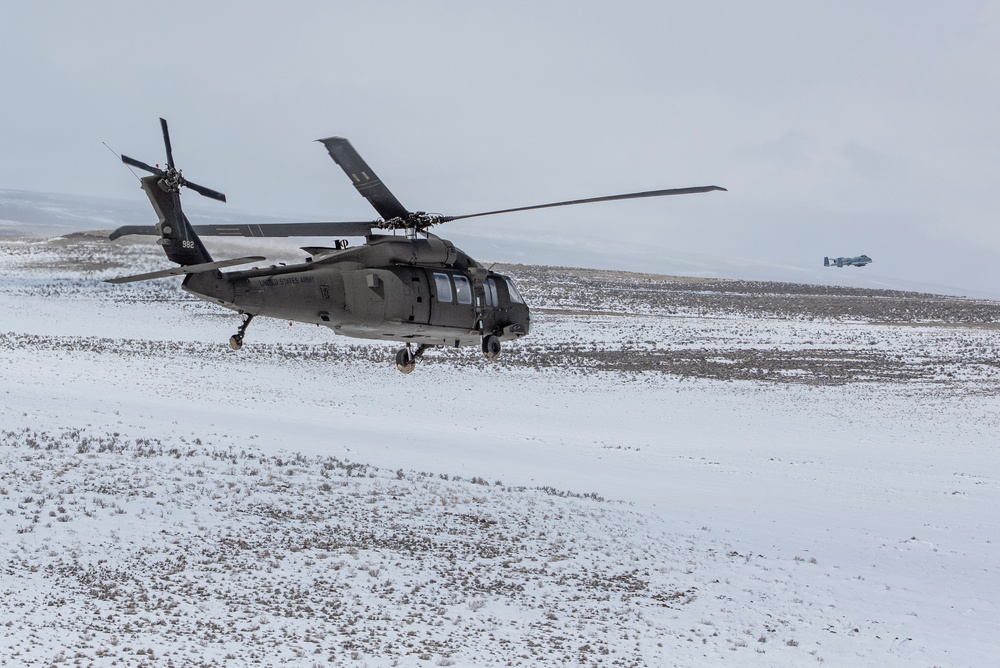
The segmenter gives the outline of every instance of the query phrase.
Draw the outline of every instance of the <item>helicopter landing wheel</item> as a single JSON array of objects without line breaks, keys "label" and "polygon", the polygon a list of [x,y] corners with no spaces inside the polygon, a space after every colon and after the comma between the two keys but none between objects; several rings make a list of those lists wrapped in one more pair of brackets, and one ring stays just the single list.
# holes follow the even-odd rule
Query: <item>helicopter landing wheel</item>
[{"label": "helicopter landing wheel", "polygon": [[494,361],[499,355],[501,351],[501,343],[498,337],[494,335],[484,336],[482,340],[482,348],[485,358],[490,361]]},{"label": "helicopter landing wheel", "polygon": [[412,351],[409,346],[407,346],[398,350],[396,354],[396,366],[399,371],[404,374],[410,374],[415,370],[416,359]]},{"label": "helicopter landing wheel", "polygon": [[229,340],[229,345],[231,349],[235,351],[239,351],[243,346],[242,337],[236,335],[232,335]]}]

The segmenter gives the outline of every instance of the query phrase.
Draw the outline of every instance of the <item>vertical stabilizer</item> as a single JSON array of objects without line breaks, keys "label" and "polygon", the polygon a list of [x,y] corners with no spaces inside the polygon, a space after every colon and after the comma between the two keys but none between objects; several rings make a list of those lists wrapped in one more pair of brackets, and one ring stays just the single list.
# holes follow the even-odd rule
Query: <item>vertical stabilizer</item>
[{"label": "vertical stabilizer", "polygon": [[160,122],[167,159],[165,167],[161,169],[160,165],[153,165],[122,155],[121,160],[126,164],[146,171],[153,175],[141,178],[141,184],[159,218],[156,229],[160,237],[158,243],[163,247],[168,258],[172,261],[184,266],[209,263],[213,260],[182,211],[180,200],[180,187],[186,187],[206,197],[224,202],[226,198],[224,194],[186,180],[175,166],[167,122],[161,117]]},{"label": "vertical stabilizer", "polygon": [[146,193],[159,219],[156,228],[160,236],[159,242],[170,260],[181,265],[191,265],[209,263],[213,261],[211,256],[194,230],[182,210],[178,191],[168,186],[164,177],[154,175],[141,178],[142,188]]}]

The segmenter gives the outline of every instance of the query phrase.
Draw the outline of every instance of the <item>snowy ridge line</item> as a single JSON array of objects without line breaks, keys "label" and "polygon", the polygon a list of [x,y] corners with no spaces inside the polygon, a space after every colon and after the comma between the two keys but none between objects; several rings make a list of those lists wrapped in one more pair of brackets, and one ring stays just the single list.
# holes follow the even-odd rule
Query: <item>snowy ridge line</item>
[{"label": "snowy ridge line", "polygon": [[585,310],[601,309],[626,314],[675,315],[716,315],[746,318],[780,318],[792,320],[861,321],[875,323],[923,324],[932,322],[953,323],[1000,323],[1000,302],[924,293],[723,279],[684,279],[606,270],[567,270],[563,268],[531,265],[497,265],[517,279],[519,285],[533,304],[541,308],[568,310]]},{"label": "snowy ridge line", "polygon": [[986,301],[922,291],[830,285],[804,282],[772,281],[747,279],[672,275],[635,271],[578,267],[508,263],[498,262],[496,267],[507,273],[521,273],[541,271],[552,276],[554,280],[561,278],[566,282],[579,283],[590,281],[596,283],[627,281],[633,285],[638,285],[638,291],[655,291],[664,286],[674,292],[694,294],[706,293],[733,294],[757,294],[762,296],[795,295],[820,298],[837,296],[850,298],[863,297],[898,299]]},{"label": "snowy ridge line", "polygon": [[156,339],[132,339],[101,337],[39,335],[8,332],[0,332],[0,350],[31,349],[41,351],[69,351],[128,357],[157,357],[166,353],[201,358],[211,357],[228,358],[234,362],[253,360],[279,360],[309,362],[356,361],[383,362],[385,357],[384,350],[370,346],[351,344],[346,345],[285,343],[257,343],[240,351],[238,359],[224,344],[199,341],[167,341]]},{"label": "snowy ridge line", "polygon": [[1000,380],[1000,370],[993,355],[973,360],[957,357],[903,357],[884,350],[801,348],[661,348],[640,350],[629,348],[614,350],[592,346],[540,346],[524,345],[509,355],[520,365],[535,368],[560,367],[577,374],[596,371],[640,374],[654,372],[694,379],[823,385],[843,385],[851,383],[920,383],[938,386],[954,386],[968,392],[970,381],[981,381],[992,393],[1000,390],[995,384]]},{"label": "snowy ridge line", "polygon": [[[932,322],[995,325],[1000,322],[1000,302],[919,292],[731,279],[704,279],[618,271],[500,263],[495,266],[515,277],[530,302],[536,307],[569,310],[604,309],[623,314],[678,315],[783,318],[793,320],[856,320],[875,323],[923,324]],[[161,251],[155,245],[127,240],[109,241],[103,236],[78,233],[51,239],[0,241],[0,263],[34,276],[43,270],[52,279],[53,289],[68,289],[63,276],[78,278],[77,291],[118,294],[124,300],[149,292],[172,293],[182,299],[175,282],[149,283],[125,288],[104,286],[98,280],[116,275],[161,269],[166,265]],[[268,256],[270,262],[302,260],[299,249],[275,244],[242,244],[227,240],[223,245],[211,247],[225,255],[259,252]],[[43,292],[44,283],[32,287]]]},{"label": "snowy ridge line", "polygon": [[[394,472],[332,457],[264,456],[260,451],[69,430],[58,433],[28,430],[0,432],[0,529],[10,538],[2,558],[5,605],[0,615],[0,647],[8,659],[23,663],[74,659],[96,661],[210,663],[239,659],[242,664],[310,660],[336,665],[369,658],[412,667],[435,657],[438,665],[559,665],[568,662],[661,665],[693,639],[709,650],[766,653],[787,664],[805,660],[804,644],[838,634],[866,648],[878,643],[870,622],[848,619],[822,605],[800,607],[797,620],[776,617],[747,604],[758,597],[795,608],[783,568],[800,570],[798,563],[785,565],[699,536],[667,535],[645,516],[594,497],[398,470]],[[817,601],[828,595],[817,580]],[[619,642],[624,627],[633,642]]]},{"label": "snowy ridge line", "polygon": [[[505,369],[560,370],[574,374],[600,372],[624,373],[626,378],[648,373],[672,375],[685,378],[818,385],[842,385],[850,383],[917,383],[939,387],[956,386],[967,392],[972,382],[980,382],[979,392],[1000,393],[1000,367],[992,350],[939,351],[937,355],[912,353],[905,358],[891,350],[843,347],[828,349],[820,347],[749,348],[655,347],[628,344],[616,346],[569,343],[555,345],[524,342],[506,352],[500,361],[487,367],[501,372]],[[160,357],[165,354],[241,364],[255,362],[321,364],[337,362],[383,364],[391,358],[391,350],[369,345],[337,343],[256,343],[240,352],[237,357],[220,343],[42,335],[0,332],[0,350],[65,351],[132,357]],[[467,369],[483,369],[486,364],[477,357],[458,351],[442,350],[426,356],[424,364],[446,364]]]}]

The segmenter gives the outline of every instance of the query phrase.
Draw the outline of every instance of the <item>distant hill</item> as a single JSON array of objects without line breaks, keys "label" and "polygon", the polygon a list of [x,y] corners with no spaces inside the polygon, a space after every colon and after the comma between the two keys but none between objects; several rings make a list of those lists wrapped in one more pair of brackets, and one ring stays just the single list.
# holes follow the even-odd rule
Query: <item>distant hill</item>
[{"label": "distant hill", "polygon": [[[1000,291],[991,286],[968,288],[902,279],[880,274],[878,259],[871,267],[836,269],[822,267],[822,254],[817,254],[815,266],[779,264],[758,259],[721,256],[664,248],[641,238],[596,236],[592,233],[579,233],[569,237],[551,233],[533,234],[526,240],[511,225],[458,225],[437,231],[480,260],[530,264],[644,272],[670,275],[814,284],[1000,299]],[[109,230],[125,224],[153,224],[155,220],[148,204],[141,195],[130,201],[92,197],[0,189],[0,236],[48,237],[86,230]],[[299,214],[277,215],[259,215],[233,209],[185,202],[185,212],[195,224],[238,224],[320,219]]]}]

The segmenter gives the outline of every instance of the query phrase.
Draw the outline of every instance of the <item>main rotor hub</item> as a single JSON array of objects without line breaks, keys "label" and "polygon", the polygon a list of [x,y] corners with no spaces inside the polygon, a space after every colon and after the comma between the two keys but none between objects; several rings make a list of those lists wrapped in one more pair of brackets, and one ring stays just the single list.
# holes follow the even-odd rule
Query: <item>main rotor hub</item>
[{"label": "main rotor hub", "polygon": [[420,231],[428,227],[443,222],[444,216],[437,214],[428,214],[425,212],[414,212],[405,217],[396,217],[386,220],[381,220],[377,222],[378,229],[398,230],[402,229],[407,230],[412,229]]}]

